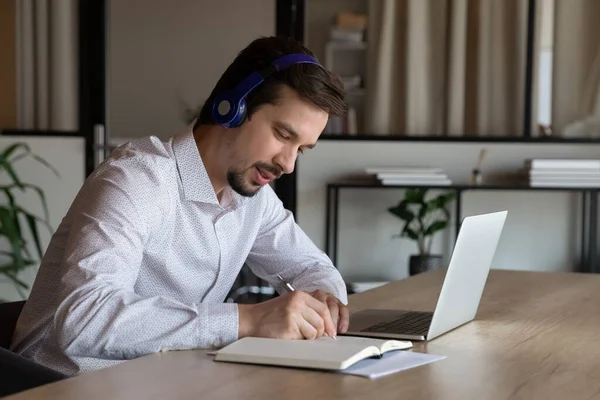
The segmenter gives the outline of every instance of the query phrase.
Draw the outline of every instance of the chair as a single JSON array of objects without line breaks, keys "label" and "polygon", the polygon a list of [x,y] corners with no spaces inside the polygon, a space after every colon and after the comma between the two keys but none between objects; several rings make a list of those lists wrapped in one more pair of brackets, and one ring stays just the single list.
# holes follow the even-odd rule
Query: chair
[{"label": "chair", "polygon": [[17,302],[0,303],[0,321],[3,321],[0,325],[0,348],[8,349],[9,348],[18,318],[25,304],[25,301],[15,301]]},{"label": "chair", "polygon": [[3,382],[0,386],[0,397],[6,396],[39,386],[66,378],[67,376],[51,369],[36,363],[8,350],[10,345],[17,321],[26,301],[18,301],[20,302],[0,303],[0,376]]},{"label": "chair", "polygon": [[227,297],[226,302],[231,303],[249,304],[258,303],[271,299],[277,296],[277,291],[265,281],[259,278],[245,265],[242,268]]}]

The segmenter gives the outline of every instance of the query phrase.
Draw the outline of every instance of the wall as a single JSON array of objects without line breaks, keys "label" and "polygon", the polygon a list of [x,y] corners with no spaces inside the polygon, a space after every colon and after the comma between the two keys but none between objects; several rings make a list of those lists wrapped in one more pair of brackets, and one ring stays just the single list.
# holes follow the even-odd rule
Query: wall
[{"label": "wall", "polygon": [[[493,268],[555,271],[574,270],[578,262],[580,246],[580,196],[572,193],[540,191],[472,191],[463,195],[462,216],[507,209],[508,217],[494,263]],[[470,143],[382,142],[334,141],[323,140],[314,149],[300,156],[297,166],[297,222],[319,247],[325,250],[325,219],[326,183],[356,174],[363,174],[366,166],[391,166],[406,165],[443,167],[454,183],[466,183],[482,144]],[[344,189],[341,193],[338,268],[348,280],[377,280],[400,279],[406,277],[408,255],[416,251],[415,244],[404,239],[390,239],[402,229],[399,221],[385,210],[401,199],[402,191],[393,189]],[[484,165],[484,174],[512,172],[522,167],[524,158],[532,157],[600,157],[600,145],[526,144],[511,144],[491,143]],[[453,242],[453,233],[446,232],[436,239],[434,249],[448,255]]]},{"label": "wall", "polygon": [[113,137],[137,137],[155,134],[163,139],[184,126],[182,116],[186,107],[195,107],[203,103],[223,71],[239,51],[255,38],[275,34],[275,0],[179,0],[175,2],[154,2],[150,8],[145,0],[111,0],[109,4],[109,23],[108,120],[109,134]]},{"label": "wall", "polygon": [[[49,210],[51,226],[55,231],[84,181],[84,140],[80,138],[71,138],[13,137],[0,137],[0,150],[16,142],[24,141],[31,147],[32,151],[42,157],[58,170],[60,176],[58,177],[38,163],[29,159],[23,159],[16,164],[16,170],[23,182],[31,183],[40,187],[44,190]],[[38,215],[43,216],[43,211],[35,193],[29,192],[17,198],[26,209]],[[20,299],[12,284],[6,283],[0,275],[0,299],[11,301]],[[35,265],[22,273],[19,277],[28,284],[32,284],[38,269]],[[47,246],[51,235],[47,229],[41,228],[39,232],[42,241],[43,251]],[[5,246],[4,239],[1,240],[0,246]],[[1,184],[6,184],[2,179]]]},{"label": "wall", "polygon": [[2,0],[0,3],[0,129],[16,128],[17,122],[16,74],[16,4],[14,0]]}]

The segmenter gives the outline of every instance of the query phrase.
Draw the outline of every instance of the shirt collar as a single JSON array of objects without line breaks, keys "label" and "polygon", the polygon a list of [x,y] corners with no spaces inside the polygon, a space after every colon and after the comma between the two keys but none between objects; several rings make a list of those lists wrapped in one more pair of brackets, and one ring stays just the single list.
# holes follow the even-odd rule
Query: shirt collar
[{"label": "shirt collar", "polygon": [[[176,135],[173,140],[173,149],[179,174],[182,184],[185,198],[188,200],[220,205],[203,162],[192,132],[195,121],[191,123],[187,130]],[[234,208],[241,205],[247,198],[238,194],[229,187],[225,187]]]}]

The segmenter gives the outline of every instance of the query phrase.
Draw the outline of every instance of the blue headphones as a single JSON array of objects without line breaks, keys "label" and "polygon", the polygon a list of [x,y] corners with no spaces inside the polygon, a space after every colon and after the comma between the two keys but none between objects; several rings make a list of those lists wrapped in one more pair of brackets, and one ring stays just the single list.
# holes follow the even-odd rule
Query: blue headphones
[{"label": "blue headphones", "polygon": [[302,63],[308,63],[321,66],[316,59],[305,54],[300,53],[298,54],[289,54],[276,59],[267,67],[259,71],[254,72],[233,89],[225,92],[216,96],[212,103],[211,114],[214,122],[225,127],[235,127],[239,125],[243,119],[246,113],[246,96],[269,76],[276,72],[286,69],[295,64]]}]

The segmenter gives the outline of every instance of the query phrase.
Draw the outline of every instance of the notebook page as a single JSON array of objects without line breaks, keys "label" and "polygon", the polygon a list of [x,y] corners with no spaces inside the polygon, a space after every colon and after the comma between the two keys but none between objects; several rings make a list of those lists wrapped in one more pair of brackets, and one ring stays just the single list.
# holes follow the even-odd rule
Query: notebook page
[{"label": "notebook page", "polygon": [[[412,347],[412,342],[409,341],[399,340],[381,339],[364,337],[354,336],[337,336],[337,341],[344,344],[349,343],[360,345],[365,347],[370,346],[375,346],[381,350],[385,344],[389,345],[387,346],[394,349],[394,350],[407,349]],[[317,340],[335,340],[327,337],[323,337]]]}]

